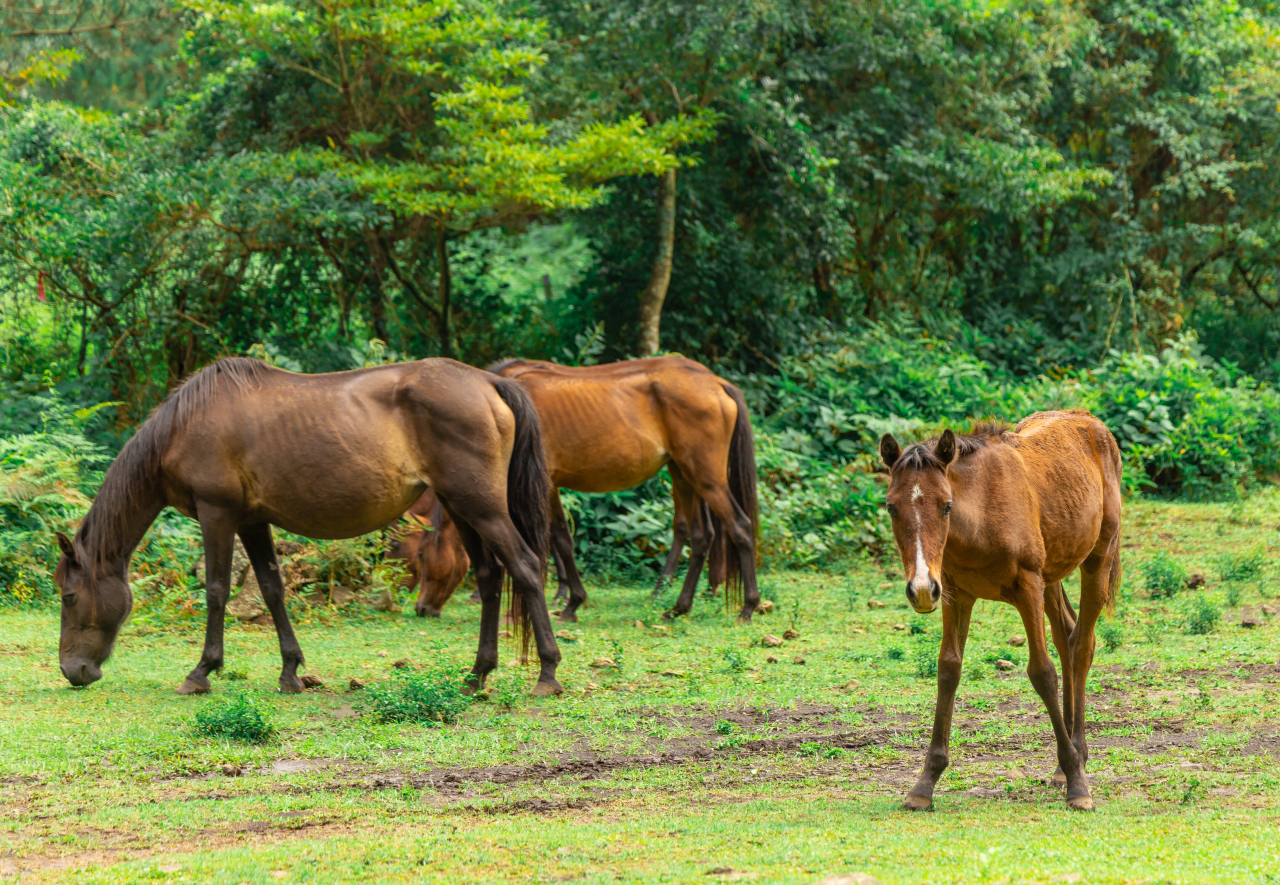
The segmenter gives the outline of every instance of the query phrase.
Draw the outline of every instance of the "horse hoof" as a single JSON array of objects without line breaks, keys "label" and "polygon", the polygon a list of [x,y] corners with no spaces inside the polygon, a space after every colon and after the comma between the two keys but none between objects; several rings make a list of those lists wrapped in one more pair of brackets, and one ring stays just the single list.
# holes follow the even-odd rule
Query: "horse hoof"
[{"label": "horse hoof", "polygon": [[551,680],[549,681],[539,681],[534,687],[531,692],[531,697],[543,697],[563,694],[563,688],[558,681]]},{"label": "horse hoof", "polygon": [[193,695],[210,693],[211,687],[207,679],[201,680],[194,679],[189,676],[184,681],[175,691],[180,695]]},{"label": "horse hoof", "polygon": [[282,693],[300,693],[305,690],[305,686],[302,680],[295,676],[287,677],[281,676],[279,680],[279,691]]},{"label": "horse hoof", "polygon": [[1066,803],[1068,808],[1077,811],[1091,811],[1095,809],[1094,802],[1090,796],[1081,796],[1083,797],[1067,798]]},{"label": "horse hoof", "polygon": [[665,621],[672,621],[685,614],[674,609],[664,611],[660,618]]},{"label": "horse hoof", "polygon": [[752,618],[751,613],[745,613],[739,615],[737,619],[737,624],[745,626],[746,625],[750,625]]},{"label": "horse hoof", "polygon": [[568,623],[576,623],[578,619],[575,613],[567,610],[560,613],[557,619],[558,621]]},{"label": "horse hoof", "polygon": [[914,794],[908,794],[903,803],[902,810],[913,811],[925,811],[933,807],[933,802],[931,798],[919,796]]},{"label": "horse hoof", "polygon": [[1065,775],[1059,767],[1049,779],[1048,784],[1051,788],[1062,789],[1066,787],[1067,783]]}]

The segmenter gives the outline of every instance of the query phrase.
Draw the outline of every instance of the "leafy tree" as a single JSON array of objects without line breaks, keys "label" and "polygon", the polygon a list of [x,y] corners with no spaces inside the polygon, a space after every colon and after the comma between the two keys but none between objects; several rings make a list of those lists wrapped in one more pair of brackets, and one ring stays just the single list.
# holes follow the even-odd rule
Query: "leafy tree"
[{"label": "leafy tree", "polygon": [[[449,241],[481,228],[524,223],[540,214],[588,207],[604,199],[601,183],[621,175],[665,172],[676,164],[671,148],[701,134],[700,120],[686,119],[648,128],[637,114],[612,123],[593,123],[555,140],[548,125],[534,120],[521,82],[544,63],[545,26],[510,13],[500,5],[446,0],[407,6],[393,0],[341,0],[331,3],[255,4],[196,0],[205,17],[197,39],[202,59],[216,62],[247,91],[252,89],[265,113],[244,140],[247,148],[271,152],[276,175],[316,176],[328,172],[349,183],[387,213],[384,221],[364,227],[369,286],[381,288],[384,269],[437,323],[442,353],[454,355]],[[341,267],[334,245],[321,242]]]}]

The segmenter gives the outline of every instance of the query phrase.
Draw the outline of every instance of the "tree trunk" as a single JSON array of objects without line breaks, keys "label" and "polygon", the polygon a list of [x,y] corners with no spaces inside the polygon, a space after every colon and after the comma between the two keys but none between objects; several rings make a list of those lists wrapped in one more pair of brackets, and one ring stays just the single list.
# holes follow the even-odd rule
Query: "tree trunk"
[{"label": "tree trunk", "polygon": [[440,339],[442,355],[452,359],[455,355],[452,337],[451,296],[451,278],[446,233],[446,229],[442,223],[438,228],[437,244],[439,267],[439,280],[438,291],[440,299]]},{"label": "tree trunk", "polygon": [[658,352],[659,346],[661,313],[670,281],[673,259],[676,184],[676,171],[671,169],[658,176],[658,219],[657,229],[658,249],[652,267],[648,284],[640,296],[639,329],[639,356],[644,357]]},{"label": "tree trunk", "polygon": [[386,304],[382,286],[382,270],[381,266],[374,266],[370,285],[370,314],[375,336],[384,343],[388,343],[388,332],[386,318]]}]

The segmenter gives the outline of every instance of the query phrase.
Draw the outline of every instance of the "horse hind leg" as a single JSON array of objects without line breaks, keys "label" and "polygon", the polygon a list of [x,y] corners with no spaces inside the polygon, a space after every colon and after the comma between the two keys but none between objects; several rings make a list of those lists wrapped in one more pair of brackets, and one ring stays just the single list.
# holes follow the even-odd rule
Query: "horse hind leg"
[{"label": "horse hind leg", "polygon": [[480,537],[469,524],[454,516],[454,521],[464,546],[475,570],[478,596],[482,605],[477,655],[464,692],[470,695],[484,690],[487,675],[498,666],[498,636],[501,613],[501,593],[504,571],[501,565],[486,547]]},{"label": "horse hind leg", "polygon": [[1088,756],[1085,721],[1087,677],[1092,665],[1095,649],[1095,626],[1110,597],[1111,556],[1119,556],[1118,544],[1116,549],[1103,556],[1089,556],[1081,566],[1081,594],[1078,618],[1070,635],[1070,647],[1072,675],[1070,684],[1073,707],[1077,714],[1072,724],[1072,739],[1080,756],[1082,767],[1087,764]]},{"label": "horse hind leg", "polygon": [[207,619],[204,646],[200,660],[177,689],[177,693],[185,695],[207,693],[212,690],[207,676],[222,666],[225,612],[230,592],[232,560],[234,551],[235,523],[231,514],[224,510],[207,505],[199,505],[197,510],[205,553]]},{"label": "horse hind leg", "polygon": [[[755,567],[754,525],[725,485],[698,490],[711,510],[720,520],[722,527],[734,549],[733,554],[738,558],[738,573],[743,592],[742,607],[738,617],[739,624],[748,624],[760,600]],[[726,596],[730,591],[726,582]]]},{"label": "horse hind leg", "polygon": [[681,591],[674,605],[662,616],[668,620],[688,613],[692,606],[694,595],[714,536],[705,506],[681,474],[673,473],[673,497],[679,502],[678,506],[687,519],[690,545],[690,559]]},{"label": "horse hind leg", "polygon": [[290,621],[285,604],[286,590],[283,583],[270,526],[264,523],[241,529],[240,536],[249,558],[262,593],[263,601],[267,605],[276,629],[282,658],[282,670],[279,679],[280,691],[288,693],[301,692],[305,686],[303,682],[297,675],[297,670],[305,661]]},{"label": "horse hind leg", "polygon": [[673,523],[672,544],[665,563],[652,594],[655,597],[660,595],[669,581],[673,580],[689,538],[689,520],[687,515],[684,511],[680,499],[673,491]]},{"label": "horse hind leg", "polygon": [[[1046,587],[1045,606],[1051,629],[1052,640],[1061,662],[1063,679],[1062,698],[1064,721],[1069,733],[1072,729],[1076,713],[1073,701],[1070,636],[1075,624],[1074,614],[1067,609],[1067,601],[1062,581]],[[1067,780],[1060,765],[1049,779],[1049,785],[1056,788],[1065,788]]]},{"label": "horse hind leg", "polygon": [[1059,764],[1066,778],[1068,807],[1077,810],[1092,810],[1094,806],[1085,776],[1082,760],[1068,731],[1059,702],[1057,674],[1049,655],[1044,625],[1045,613],[1043,579],[1039,573],[1023,571],[1018,574],[1014,600],[1026,632],[1029,661],[1027,671],[1029,680],[1041,698],[1052,723],[1056,743]]},{"label": "horse hind leg", "polygon": [[551,541],[557,570],[559,589],[556,599],[560,599],[562,594],[567,594],[567,603],[558,618],[563,622],[574,622],[578,620],[576,612],[587,600],[587,594],[575,562],[573,552],[573,540],[558,491],[552,496],[551,519]]}]

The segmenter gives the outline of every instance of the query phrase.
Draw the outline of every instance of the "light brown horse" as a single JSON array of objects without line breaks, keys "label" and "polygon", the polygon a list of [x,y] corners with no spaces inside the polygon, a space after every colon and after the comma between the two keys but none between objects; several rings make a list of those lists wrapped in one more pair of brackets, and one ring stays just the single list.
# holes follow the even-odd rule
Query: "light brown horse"
[{"label": "light brown horse", "polygon": [[[740,390],[697,362],[679,357],[657,357],[586,367],[568,367],[545,361],[511,359],[490,366],[490,371],[519,382],[528,393],[541,417],[552,486],[594,493],[628,489],[647,481],[666,465],[671,476],[677,523],[664,577],[674,573],[687,535],[691,543],[690,562],[681,592],[667,616],[687,614],[704,564],[711,554],[713,579],[725,580],[729,605],[741,595],[740,621],[748,622],[759,601],[755,570],[755,539],[759,527],[754,442],[747,408]],[[573,539],[557,492],[552,499],[552,550],[569,588],[569,600],[560,617],[572,622],[587,596],[573,558]]]},{"label": "light brown horse", "polygon": [[404,559],[408,573],[405,587],[419,587],[415,610],[420,617],[439,617],[442,608],[465,577],[470,566],[470,560],[457,528],[433,490],[429,489],[403,514],[408,524],[399,528],[387,554],[389,558]]},{"label": "light brown horse", "polygon": [[74,540],[58,535],[62,553],[55,575],[62,592],[61,671],[74,686],[95,682],[133,602],[126,576],[132,551],[166,504],[200,522],[207,565],[207,627],[202,658],[178,689],[183,694],[208,692],[208,675],[223,664],[223,629],[235,533],[240,535],[278,632],[283,663],[279,687],[287,692],[303,689],[296,670],[304,659],[285,610],[285,594],[271,533],[272,525],[312,538],[349,538],[389,525],[431,486],[452,515],[476,569],[483,602],[478,653],[469,683],[475,690],[496,665],[502,570],[511,572],[517,596],[512,600],[526,637],[531,627],[542,667],[534,694],[560,693],[555,673],[560,657],[543,596],[543,575],[547,552],[547,505],[551,492],[537,413],[519,385],[451,360],[437,359],[322,375],[293,374],[251,359],[222,359],[191,377],[156,409],[116,458]]},{"label": "light brown horse", "polygon": [[[1027,636],[1029,679],[1048,710],[1056,740],[1060,776],[1065,780],[1068,807],[1081,810],[1094,808],[1086,780],[1085,687],[1094,652],[1094,628],[1100,612],[1112,606],[1120,580],[1121,462],[1118,446],[1106,427],[1086,411],[1039,412],[1023,420],[1012,432],[1000,425],[977,425],[970,434],[957,438],[949,429],[937,440],[902,449],[890,434],[881,438],[880,453],[891,471],[888,504],[894,535],[907,576],[906,597],[918,613],[929,613],[942,603],[943,634],[938,661],[938,691],[931,743],[919,779],[906,798],[906,809],[929,809],[937,781],[947,765],[951,719],[974,600],[1006,601],[1018,608]],[[1063,709],[1059,709],[1057,675],[1048,652],[1044,626],[1046,612],[1063,670]],[[1081,593],[1078,621],[1066,599],[1061,581],[1080,567]]]}]

